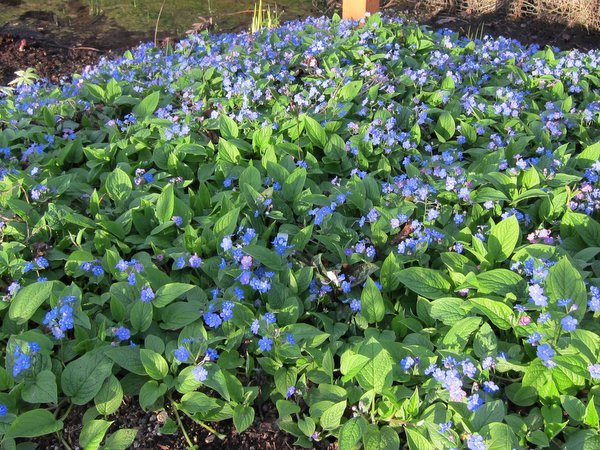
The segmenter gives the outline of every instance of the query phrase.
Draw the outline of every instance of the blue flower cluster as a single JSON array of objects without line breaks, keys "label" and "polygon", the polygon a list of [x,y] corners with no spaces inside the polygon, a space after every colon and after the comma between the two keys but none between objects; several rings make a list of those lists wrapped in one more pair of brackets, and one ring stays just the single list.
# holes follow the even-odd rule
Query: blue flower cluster
[{"label": "blue flower cluster", "polygon": [[45,316],[42,323],[49,328],[55,339],[60,339],[64,338],[67,331],[74,328],[74,319],[73,315],[74,311],[73,307],[76,301],[76,296],[64,296],[59,300],[58,305],[51,309]]}]

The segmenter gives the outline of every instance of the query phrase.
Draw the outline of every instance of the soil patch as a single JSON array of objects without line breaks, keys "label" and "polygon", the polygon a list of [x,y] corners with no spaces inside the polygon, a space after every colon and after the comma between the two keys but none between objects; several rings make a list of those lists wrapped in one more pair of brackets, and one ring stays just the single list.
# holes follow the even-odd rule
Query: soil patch
[{"label": "soil patch", "polygon": [[[193,444],[204,450],[282,450],[300,448],[294,445],[295,438],[279,429],[276,423],[277,412],[273,405],[264,403],[251,427],[241,434],[237,432],[229,420],[208,425],[226,438],[222,439],[181,413],[181,419],[188,435]],[[120,409],[105,419],[114,422],[108,431],[107,436],[118,429],[135,428],[139,430],[131,448],[141,450],[182,450],[190,448],[180,429],[176,429],[173,434],[163,434],[160,430],[168,419],[177,420],[171,408],[157,412],[147,412],[141,409],[136,399],[126,398]],[[77,448],[79,436],[82,428],[82,418],[85,412],[85,407],[75,407],[65,421],[64,429],[60,432],[64,443],[55,435],[47,435],[35,440],[41,450],[63,450],[65,441],[71,448]],[[326,441],[315,442],[314,450],[337,450],[337,445]]]}]

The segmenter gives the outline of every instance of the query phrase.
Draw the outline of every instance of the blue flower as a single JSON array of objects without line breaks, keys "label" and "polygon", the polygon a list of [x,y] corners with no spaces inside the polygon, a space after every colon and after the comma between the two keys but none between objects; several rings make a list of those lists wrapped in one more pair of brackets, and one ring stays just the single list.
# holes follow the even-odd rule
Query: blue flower
[{"label": "blue flower", "polygon": [[350,303],[350,307],[352,311],[357,313],[361,311],[361,300],[357,299],[352,299]]},{"label": "blue flower", "polygon": [[273,340],[267,337],[262,337],[258,342],[259,349],[263,351],[270,351],[272,348]]},{"label": "blue flower", "polygon": [[468,450],[486,450],[487,448],[483,437],[479,435],[472,435],[468,437],[467,442],[467,446]]},{"label": "blue flower", "polygon": [[467,408],[468,410],[473,412],[480,408],[483,404],[483,399],[477,394],[473,394],[472,396],[467,399]]},{"label": "blue flower", "polygon": [[593,378],[600,379],[600,364],[592,364],[594,365],[589,365],[588,368],[590,375]]},{"label": "blue flower", "polygon": [[289,386],[286,391],[286,398],[288,398],[288,399],[293,396],[296,391],[296,390],[295,386]]},{"label": "blue flower", "polygon": [[206,355],[211,361],[216,361],[219,357],[218,351],[212,348],[207,348]]},{"label": "blue flower", "polygon": [[448,421],[449,422],[439,424],[439,428],[438,429],[439,433],[443,434],[450,430],[451,429],[453,425],[453,421],[452,420]]},{"label": "blue flower", "polygon": [[155,294],[151,287],[149,286],[148,286],[141,289],[140,298],[142,302],[150,302],[155,298]]},{"label": "blue flower", "polygon": [[211,328],[217,328],[222,324],[222,320],[221,318],[218,314],[214,313],[207,313],[203,315],[204,322]]},{"label": "blue flower", "polygon": [[403,370],[407,371],[408,370],[415,364],[415,360],[410,356],[407,356],[400,361],[400,366],[401,366]]},{"label": "blue flower", "polygon": [[176,359],[181,362],[187,362],[190,356],[190,353],[188,349],[182,346],[181,346],[176,349],[173,353]]},{"label": "blue flower", "polygon": [[4,404],[0,404],[0,417],[5,417],[8,412],[8,407]]},{"label": "blue flower", "polygon": [[488,393],[494,393],[500,390],[500,388],[492,381],[486,381],[483,383],[484,387],[484,391]]},{"label": "blue flower", "polygon": [[189,258],[189,261],[190,267],[195,268],[199,268],[202,262],[202,260],[196,253]]},{"label": "blue flower", "polygon": [[250,331],[254,334],[258,334],[259,330],[259,321],[256,319],[255,319],[250,326]]},{"label": "blue flower", "polygon": [[131,333],[130,330],[125,327],[121,326],[121,327],[115,329],[114,332],[115,337],[121,341],[127,340],[131,337]]},{"label": "blue flower", "polygon": [[561,321],[561,325],[564,330],[570,332],[575,331],[577,327],[578,322],[577,319],[576,319],[569,315],[566,315]]},{"label": "blue flower", "polygon": [[288,344],[293,345],[296,343],[295,339],[293,335],[294,334],[286,334],[286,340]]},{"label": "blue flower", "polygon": [[537,349],[537,355],[549,369],[553,367],[557,364],[550,359],[555,355],[555,351],[546,343],[541,345]]},{"label": "blue flower", "polygon": [[208,371],[202,365],[198,365],[192,370],[192,374],[197,381],[202,382],[206,380],[208,376]]},{"label": "blue flower", "polygon": [[274,313],[268,312],[263,315],[263,318],[267,324],[272,324],[276,322],[276,317]]},{"label": "blue flower", "polygon": [[94,276],[100,276],[104,274],[104,269],[99,265],[94,265],[91,270]]}]

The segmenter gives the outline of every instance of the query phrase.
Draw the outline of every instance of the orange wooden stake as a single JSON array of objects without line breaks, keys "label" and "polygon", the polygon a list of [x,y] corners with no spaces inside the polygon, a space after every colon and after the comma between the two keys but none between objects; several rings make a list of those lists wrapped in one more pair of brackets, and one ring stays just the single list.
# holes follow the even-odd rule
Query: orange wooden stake
[{"label": "orange wooden stake", "polygon": [[379,11],[379,0],[343,0],[343,19],[349,19],[358,20],[364,18],[366,13],[375,13]]}]

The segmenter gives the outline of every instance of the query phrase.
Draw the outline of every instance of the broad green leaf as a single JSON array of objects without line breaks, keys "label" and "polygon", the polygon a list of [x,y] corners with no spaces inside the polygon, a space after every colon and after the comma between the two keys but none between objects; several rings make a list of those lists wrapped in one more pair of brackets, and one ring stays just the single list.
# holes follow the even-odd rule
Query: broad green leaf
[{"label": "broad green leaf", "polygon": [[239,405],[234,408],[233,413],[233,422],[237,432],[241,433],[251,426],[254,420],[255,412],[253,408],[249,406]]},{"label": "broad green leaf", "polygon": [[325,131],[321,125],[314,119],[309,116],[305,115],[303,116],[304,122],[304,126],[309,138],[312,143],[320,148],[325,148],[327,137]]},{"label": "broad green leaf", "polygon": [[105,354],[113,361],[121,367],[128,371],[137,375],[146,375],[146,372],[140,358],[140,349],[136,347],[124,346],[119,347],[112,347],[105,350]]},{"label": "broad green leaf", "polygon": [[339,427],[342,418],[347,404],[346,400],[336,403],[325,410],[322,415],[320,419],[320,423],[323,429],[328,430],[333,430]]},{"label": "broad green leaf", "polygon": [[518,446],[518,441],[514,433],[510,427],[503,423],[494,422],[487,425],[480,430],[480,434],[485,437],[487,445],[487,450],[512,450]]},{"label": "broad green leaf", "polygon": [[133,443],[137,435],[138,431],[137,429],[126,428],[124,429],[120,429],[111,434],[107,439],[105,443],[102,448],[102,450],[125,450],[129,448]]},{"label": "broad green leaf", "polygon": [[132,192],[132,183],[129,175],[120,168],[117,168],[109,174],[106,180],[105,187],[107,193],[111,199],[118,202],[122,202],[130,196]]},{"label": "broad green leaf", "polygon": [[446,325],[453,325],[457,322],[465,317],[469,308],[469,302],[464,299],[452,297],[442,297],[431,302],[431,308],[429,313],[432,318],[439,320]]},{"label": "broad green leaf", "polygon": [[502,422],[506,414],[506,410],[503,400],[497,400],[485,403],[473,413],[472,425],[474,431],[479,431],[486,425],[496,422]]},{"label": "broad green leaf", "polygon": [[63,422],[55,419],[53,415],[50,411],[41,409],[36,409],[20,413],[10,425],[5,433],[5,438],[29,438],[41,436],[61,430],[63,427]]},{"label": "broad green leaf", "polygon": [[428,437],[424,436],[424,433],[427,431],[423,428],[417,428],[405,427],[405,431],[408,443],[409,450],[436,450],[431,442]]},{"label": "broad green leaf", "polygon": [[449,281],[445,278],[437,271],[432,269],[419,267],[412,267],[398,271],[398,280],[406,286],[406,287],[420,295],[429,299],[435,299],[447,296],[449,294],[451,286]]},{"label": "broad green leaf", "polygon": [[519,240],[520,229],[518,221],[515,215],[512,215],[493,226],[490,231],[488,246],[488,259],[492,262],[500,262],[506,260],[513,252]]},{"label": "broad green leaf", "polygon": [[112,421],[98,420],[91,420],[83,425],[79,438],[79,443],[84,450],[97,450],[99,447],[108,429],[113,422]]},{"label": "broad green leaf", "polygon": [[361,298],[361,314],[364,316],[368,323],[375,323],[380,321],[383,319],[385,312],[385,305],[381,293],[371,278],[367,278],[365,286],[362,291]]},{"label": "broad green leaf", "polygon": [[369,360],[362,369],[356,376],[358,383],[365,389],[372,389],[377,393],[381,392],[392,385],[392,379],[393,359],[385,348],[374,338],[370,338],[362,345],[359,351],[360,354],[369,358]]},{"label": "broad green leaf", "polygon": [[307,176],[306,169],[302,167],[299,167],[294,170],[284,182],[282,188],[282,193],[285,200],[289,202],[293,201],[302,191],[304,188]]},{"label": "broad green leaf", "polygon": [[260,245],[251,244],[247,246],[243,247],[243,252],[251,256],[257,261],[261,263],[265,266],[271,269],[276,271],[280,271],[285,268],[285,266],[282,261],[282,258],[275,252]]},{"label": "broad green leaf", "polygon": [[556,302],[561,299],[572,299],[574,304],[579,308],[571,314],[580,321],[583,317],[587,307],[587,296],[585,284],[579,272],[565,256],[549,269],[549,273],[545,281],[545,284],[550,301]]},{"label": "broad green leaf", "polygon": [[237,222],[240,211],[240,208],[235,208],[227,212],[216,221],[214,225],[213,230],[219,242],[224,236],[229,235],[233,233],[237,227]]},{"label": "broad green leaf", "polygon": [[104,382],[101,388],[94,399],[95,406],[99,413],[105,416],[112,414],[118,410],[121,405],[123,398],[123,390],[120,382],[114,375],[110,375]]},{"label": "broad green leaf", "polygon": [[51,281],[45,281],[43,282],[39,282],[28,285],[19,290],[10,305],[8,314],[10,319],[15,321],[18,324],[22,324],[28,321],[42,304],[50,297],[55,282]]},{"label": "broad green leaf", "polygon": [[360,424],[361,418],[352,418],[345,423],[341,428],[339,434],[339,441],[338,439],[339,450],[354,450],[358,445],[362,437],[362,428]]},{"label": "broad green leaf", "polygon": [[492,293],[497,295],[504,296],[511,292],[517,295],[523,291],[525,286],[525,283],[522,277],[516,273],[507,269],[494,269],[477,275],[477,281],[479,285],[478,293],[488,294]]},{"label": "broad green leaf", "polygon": [[340,89],[338,94],[339,98],[342,102],[348,102],[354,100],[360,91],[363,85],[363,81],[357,80],[359,81],[352,81],[346,84]]},{"label": "broad green leaf", "polygon": [[168,373],[168,365],[166,361],[163,356],[149,349],[140,349],[140,358],[143,365],[145,369],[147,374],[154,379],[159,380],[163,379]]},{"label": "broad green leaf", "polygon": [[153,114],[157,107],[160,99],[160,95],[159,91],[155,91],[147,96],[138,104],[133,108],[133,114],[139,119],[143,119]]},{"label": "broad green leaf", "polygon": [[467,317],[455,323],[442,339],[442,342],[446,348],[450,348],[458,350],[463,350],[466,346],[471,336],[479,327],[481,323],[481,318],[477,317]]},{"label": "broad green leaf", "polygon": [[456,125],[453,117],[451,113],[444,111],[439,117],[438,121],[435,127],[435,131],[442,142],[449,140],[454,136],[456,129]]},{"label": "broad green leaf", "polygon": [[514,314],[512,309],[502,302],[484,298],[470,298],[468,301],[474,305],[476,309],[480,311],[497,327],[502,330],[507,330],[513,327],[514,321]]},{"label": "broad green leaf", "polygon": [[158,219],[159,223],[163,224],[171,221],[174,213],[175,197],[173,188],[173,184],[169,183],[165,187],[163,191],[159,196],[157,201],[156,210],[156,215]]},{"label": "broad green leaf", "polygon": [[57,389],[56,378],[53,372],[49,370],[44,370],[36,374],[34,383],[29,381],[25,382],[21,395],[23,399],[29,403],[57,403]]},{"label": "broad green leaf", "polygon": [[185,283],[170,283],[160,287],[156,292],[156,296],[152,303],[155,307],[160,308],[166,306],[179,297],[185,294],[197,286]]},{"label": "broad green leaf", "polygon": [[71,362],[66,366],[61,375],[61,386],[64,393],[70,398],[71,402],[77,405],[84,405],[93,399],[96,395],[107,377],[110,376],[113,363],[106,358],[102,353],[98,352],[84,354],[79,358]]}]

